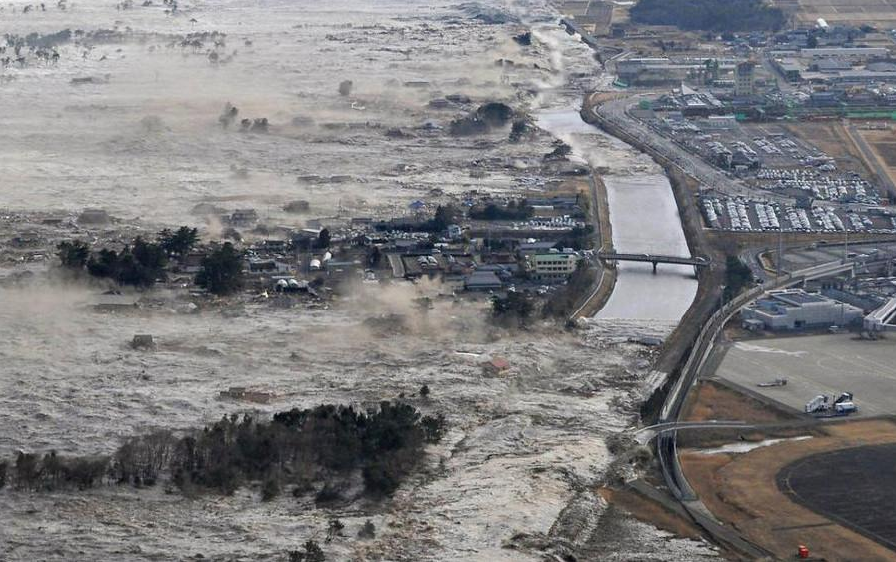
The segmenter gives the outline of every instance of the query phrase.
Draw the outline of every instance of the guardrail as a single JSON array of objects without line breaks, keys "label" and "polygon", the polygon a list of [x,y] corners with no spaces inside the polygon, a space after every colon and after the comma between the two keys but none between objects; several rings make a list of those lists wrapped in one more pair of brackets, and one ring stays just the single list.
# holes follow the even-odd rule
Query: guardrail
[{"label": "guardrail", "polygon": [[[768,282],[740,295],[717,310],[710,318],[698,335],[687,360],[664,403],[660,413],[659,423],[668,423],[677,421],[689,390],[708,358],[714,342],[729,319],[745,305],[767,291],[790,286],[813,278],[831,275],[852,269],[856,263],[850,261],[845,263],[838,261],[807,268],[781,277],[776,281]],[[680,469],[677,452],[677,430],[657,436],[657,449],[661,467],[668,487],[679,501],[696,501],[696,496]]]}]

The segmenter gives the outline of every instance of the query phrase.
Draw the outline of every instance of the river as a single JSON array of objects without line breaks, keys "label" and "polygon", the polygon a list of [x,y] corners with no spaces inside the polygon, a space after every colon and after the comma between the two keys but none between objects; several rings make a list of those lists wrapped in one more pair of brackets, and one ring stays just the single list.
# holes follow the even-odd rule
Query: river
[{"label": "river", "polygon": [[[653,253],[673,255],[690,255],[671,186],[662,169],[645,154],[583,121],[578,110],[586,90],[577,90],[575,84],[565,83],[562,87],[544,91],[543,110],[537,112],[537,125],[573,147],[573,157],[595,168],[607,170],[602,176],[607,192],[614,250],[626,253]],[[637,332],[641,327],[662,325],[668,330],[678,323],[693,301],[698,289],[692,266],[659,265],[656,275],[648,263],[619,263],[615,288],[604,308],[597,314],[596,320],[623,321]],[[564,69],[571,75],[582,75],[586,69],[595,74],[590,51],[583,43],[561,31],[542,30],[538,37],[555,48]],[[607,86],[607,76],[597,73],[589,87],[600,89]]]}]

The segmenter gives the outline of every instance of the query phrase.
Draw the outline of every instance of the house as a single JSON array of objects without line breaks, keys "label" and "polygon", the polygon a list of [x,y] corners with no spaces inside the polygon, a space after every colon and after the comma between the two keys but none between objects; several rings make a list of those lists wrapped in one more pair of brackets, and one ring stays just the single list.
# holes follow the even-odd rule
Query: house
[{"label": "house", "polygon": [[488,291],[499,290],[503,287],[503,283],[494,271],[485,271],[475,270],[464,278],[464,288],[469,291]]},{"label": "house", "polygon": [[266,274],[273,274],[282,275],[288,273],[290,270],[290,265],[273,259],[250,259],[248,263],[248,273],[257,275]]},{"label": "house", "polygon": [[256,403],[265,404],[269,403],[277,396],[272,393],[267,391],[253,390],[243,387],[230,387],[227,391],[220,391],[219,398],[246,401]]},{"label": "house", "polygon": [[508,371],[510,367],[509,361],[505,358],[498,356],[496,356],[482,364],[484,374],[491,376],[497,376]]},{"label": "house", "polygon": [[255,209],[238,209],[231,214],[229,220],[232,225],[239,226],[248,226],[257,222],[259,217]]},{"label": "house", "polygon": [[107,225],[111,220],[108,214],[105,210],[87,208],[78,216],[77,221],[79,225]]},{"label": "house", "polygon": [[124,295],[119,293],[110,292],[94,296],[89,304],[94,310],[106,312],[125,311],[130,311],[138,308],[139,297],[132,295]]}]

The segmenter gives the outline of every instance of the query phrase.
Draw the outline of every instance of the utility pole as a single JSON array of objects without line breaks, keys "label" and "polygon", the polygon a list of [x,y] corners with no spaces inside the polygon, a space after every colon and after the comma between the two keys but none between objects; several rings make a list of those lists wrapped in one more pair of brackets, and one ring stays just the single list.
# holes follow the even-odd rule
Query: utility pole
[{"label": "utility pole", "polygon": [[776,283],[781,274],[781,269],[783,254],[783,229],[779,228],[778,235],[778,247],[776,265]]},{"label": "utility pole", "polygon": [[844,264],[848,258],[848,228],[845,228],[844,232],[845,232],[844,251],[843,262],[844,260]]}]

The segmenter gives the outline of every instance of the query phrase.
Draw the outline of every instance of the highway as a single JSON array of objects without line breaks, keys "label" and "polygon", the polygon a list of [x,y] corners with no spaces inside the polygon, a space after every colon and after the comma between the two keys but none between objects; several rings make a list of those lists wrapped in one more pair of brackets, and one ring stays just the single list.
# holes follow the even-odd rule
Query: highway
[{"label": "highway", "polygon": [[628,114],[628,109],[635,104],[637,96],[607,102],[600,105],[591,104],[589,109],[595,117],[613,124],[639,143],[644,145],[663,159],[698,181],[701,185],[701,189],[712,189],[731,196],[740,196],[763,200],[774,201],[785,204],[793,204],[792,198],[749,187],[725,174],[699,157],[694,155],[671,140],[659,134]]},{"label": "highway", "polygon": [[722,307],[713,314],[698,335],[686,362],[672,388],[667,396],[660,413],[658,426],[672,429],[659,432],[656,437],[656,447],[659,464],[668,489],[700,526],[720,541],[735,545],[740,550],[756,557],[768,555],[763,549],[745,541],[734,532],[717,521],[698,498],[682,472],[678,461],[677,430],[682,409],[688,394],[702,371],[725,324],[744,306],[768,290],[796,285],[806,280],[828,276],[850,270],[856,265],[853,261],[836,261],[807,268],[767,282],[740,295]]}]

